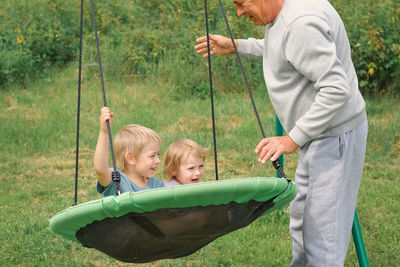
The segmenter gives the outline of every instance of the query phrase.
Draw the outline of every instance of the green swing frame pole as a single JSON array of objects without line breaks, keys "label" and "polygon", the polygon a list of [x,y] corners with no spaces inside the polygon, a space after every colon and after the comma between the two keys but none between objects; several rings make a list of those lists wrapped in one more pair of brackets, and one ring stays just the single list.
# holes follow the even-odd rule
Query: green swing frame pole
[{"label": "green swing frame pole", "polygon": [[[277,115],[275,116],[276,118],[276,136],[283,136],[283,128]],[[281,163],[282,169],[284,169],[284,165],[283,154],[278,157],[280,158],[278,158]],[[281,177],[278,171],[276,171],[276,175],[281,178]]]},{"label": "green swing frame pole", "polygon": [[[360,267],[369,267],[369,263],[364,243],[358,218],[357,211],[355,211],[352,228],[352,233],[353,239],[355,246],[356,251],[359,264]],[[276,114],[276,136],[283,136],[283,128]],[[279,158],[280,162],[281,160],[282,167],[283,169],[283,156],[282,154]],[[278,172],[276,172],[278,178],[279,177],[280,177]]]},{"label": "green swing frame pole", "polygon": [[355,211],[355,212],[352,229],[353,240],[354,242],[359,264],[362,267],[369,267],[369,263],[364,243],[358,218],[357,211]]}]

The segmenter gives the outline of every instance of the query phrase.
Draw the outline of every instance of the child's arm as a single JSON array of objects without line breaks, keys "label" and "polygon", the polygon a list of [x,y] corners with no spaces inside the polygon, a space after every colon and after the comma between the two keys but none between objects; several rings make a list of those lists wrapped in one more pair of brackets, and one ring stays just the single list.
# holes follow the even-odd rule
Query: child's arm
[{"label": "child's arm", "polygon": [[94,156],[94,168],[97,175],[97,179],[102,186],[106,187],[110,184],[111,180],[111,172],[108,166],[108,134],[106,121],[108,120],[111,124],[113,114],[108,107],[104,107],[101,109],[100,124],[100,130],[97,144]]}]

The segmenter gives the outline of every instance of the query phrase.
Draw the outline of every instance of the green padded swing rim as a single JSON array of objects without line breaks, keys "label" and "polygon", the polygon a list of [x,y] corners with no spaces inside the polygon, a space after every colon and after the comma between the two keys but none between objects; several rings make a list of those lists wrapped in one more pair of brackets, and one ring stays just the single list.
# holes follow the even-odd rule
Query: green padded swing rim
[{"label": "green padded swing rim", "polygon": [[159,209],[172,208],[182,208],[226,204],[233,202],[240,204],[245,203],[251,200],[262,202],[269,200],[274,197],[274,207],[267,212],[270,212],[286,205],[295,197],[297,190],[294,182],[285,179],[272,177],[255,177],[204,182],[195,184],[189,184],[178,186],[159,188],[136,192],[127,192],[117,196],[110,196],[80,204],[66,209],[53,216],[50,221],[50,227],[53,232],[57,233],[70,240],[80,243],[75,236],[78,230],[95,221],[100,221],[106,218],[113,217],[119,217],[132,212],[138,213],[151,212]]}]

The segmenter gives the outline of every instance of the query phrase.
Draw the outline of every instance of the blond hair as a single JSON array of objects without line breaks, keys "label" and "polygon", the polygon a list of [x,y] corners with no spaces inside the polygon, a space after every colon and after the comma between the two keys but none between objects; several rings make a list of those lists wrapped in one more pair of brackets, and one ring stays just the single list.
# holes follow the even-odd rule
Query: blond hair
[{"label": "blond hair", "polygon": [[198,157],[204,160],[209,149],[201,147],[201,146],[195,142],[189,139],[179,139],[170,145],[167,150],[165,155],[164,162],[164,169],[163,171],[164,175],[164,179],[168,181],[175,178],[172,174],[173,171],[176,171],[184,159],[192,153]]},{"label": "blond hair", "polygon": [[158,134],[154,131],[150,129],[140,125],[134,124],[130,124],[123,127],[116,136],[114,140],[113,145],[115,155],[116,167],[121,170],[125,168],[126,164],[125,155],[127,152],[131,153],[133,157],[137,157],[143,149],[145,145],[151,142],[161,144],[161,139]]}]

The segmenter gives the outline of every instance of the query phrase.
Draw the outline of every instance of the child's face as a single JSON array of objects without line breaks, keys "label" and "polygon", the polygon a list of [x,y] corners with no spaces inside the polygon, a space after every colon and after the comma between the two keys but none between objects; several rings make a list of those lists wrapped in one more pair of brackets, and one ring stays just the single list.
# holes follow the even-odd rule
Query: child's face
[{"label": "child's face", "polygon": [[181,163],[174,175],[179,183],[182,184],[196,183],[200,181],[200,180],[204,174],[204,160],[193,153],[190,153],[189,156],[184,159]]},{"label": "child's face", "polygon": [[145,145],[143,149],[137,157],[135,164],[137,174],[146,178],[149,178],[154,177],[157,168],[160,162],[159,155],[160,149],[160,145],[161,144],[152,142]]}]

